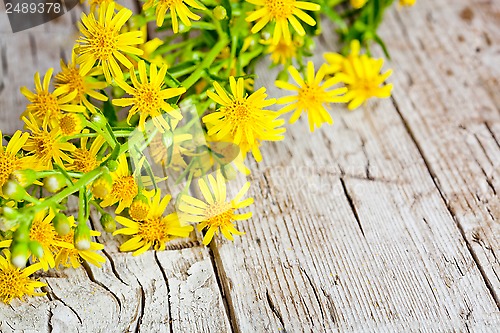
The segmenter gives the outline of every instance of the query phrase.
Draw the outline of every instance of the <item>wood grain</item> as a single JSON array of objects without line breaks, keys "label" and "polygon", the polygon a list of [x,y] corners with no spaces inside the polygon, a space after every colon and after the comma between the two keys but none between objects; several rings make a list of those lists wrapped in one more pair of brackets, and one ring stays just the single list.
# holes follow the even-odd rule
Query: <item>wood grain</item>
[{"label": "wood grain", "polygon": [[[246,234],[233,242],[217,239],[208,249],[200,245],[200,234],[193,233],[190,239],[174,243],[165,252],[148,252],[138,258],[118,251],[119,240],[104,234],[97,240],[107,244],[104,253],[108,260],[101,269],[89,266],[44,276],[48,296],[0,306],[0,332],[202,332],[333,331],[360,332],[386,331],[431,332],[496,332],[500,326],[499,295],[499,227],[500,99],[498,93],[500,53],[500,5],[494,1],[420,1],[412,9],[392,9],[387,15],[380,32],[391,51],[392,61],[385,66],[395,69],[390,81],[396,85],[392,99],[370,102],[365,108],[350,113],[336,105],[331,111],[336,123],[309,134],[305,120],[288,127],[286,141],[263,146],[264,162],[252,165],[250,193],[256,200],[253,219],[237,224]],[[0,121],[5,134],[21,127],[18,117],[26,104],[18,86],[31,86],[34,72],[57,66],[62,53],[67,56],[75,37],[70,14],[46,25],[13,35],[0,8]],[[261,65],[257,85],[265,85],[273,98],[284,94],[272,86],[275,73]],[[335,38],[319,37],[315,63],[320,64],[322,51],[336,51]],[[230,192],[237,191],[242,179],[230,183]],[[96,214],[91,220],[95,228],[100,229]]]}]

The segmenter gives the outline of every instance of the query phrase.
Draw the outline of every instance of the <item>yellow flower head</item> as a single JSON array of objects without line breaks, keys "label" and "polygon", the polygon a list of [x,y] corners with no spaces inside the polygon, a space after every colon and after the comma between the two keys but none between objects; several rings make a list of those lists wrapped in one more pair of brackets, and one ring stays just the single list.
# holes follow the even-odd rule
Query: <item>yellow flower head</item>
[{"label": "yellow flower head", "polygon": [[336,74],[334,78],[344,83],[348,90],[345,96],[349,111],[355,109],[371,97],[384,98],[390,97],[393,85],[384,83],[388,77],[393,73],[391,69],[382,74],[381,71],[383,64],[383,59],[374,59],[369,57],[365,54],[360,56],[352,57],[349,61],[345,62],[344,69],[342,72]]},{"label": "yellow flower head", "polygon": [[78,105],[69,104],[74,100],[78,93],[76,90],[71,91],[69,86],[60,87],[51,92],[50,91],[50,82],[53,72],[53,68],[50,68],[45,74],[42,85],[40,75],[37,71],[34,78],[35,84],[35,93],[32,92],[25,87],[21,87],[21,93],[30,101],[23,115],[32,114],[35,118],[38,124],[46,124],[51,119],[60,115],[61,111],[76,112],[85,112],[85,107]]},{"label": "yellow flower head", "polygon": [[41,265],[44,270],[55,267],[54,255],[58,252],[60,248],[66,248],[70,249],[73,248],[73,241],[66,241],[58,238],[58,235],[52,223],[52,221],[55,215],[51,209],[47,215],[47,211],[41,211],[35,215],[30,231],[30,239],[39,242],[43,249],[43,258],[33,258],[34,261],[40,261]]},{"label": "yellow flower head", "polygon": [[187,4],[192,7],[201,10],[205,8],[199,4],[194,0],[147,0],[143,7],[144,10],[146,10],[155,6],[156,6],[155,14],[156,16],[156,23],[158,27],[162,26],[165,18],[166,13],[170,10],[172,19],[173,32],[176,33],[179,31],[179,26],[178,17],[185,26],[191,26],[191,23],[189,19],[195,20],[199,20],[200,16],[197,15],[190,11],[190,9],[185,5]]},{"label": "yellow flower head", "polygon": [[120,251],[134,251],[133,256],[140,255],[152,247],[156,250],[165,250],[166,242],[179,237],[188,237],[193,228],[192,226],[182,226],[176,213],[172,213],[166,216],[163,216],[171,198],[169,194],[161,199],[161,192],[159,189],[151,199],[150,208],[146,219],[142,221],[134,221],[118,215],[115,220],[126,227],[114,231],[113,235],[121,234],[134,236],[120,246]]},{"label": "yellow flower head", "polygon": [[237,220],[244,220],[248,219],[252,216],[252,212],[248,212],[243,214],[236,214],[235,210],[246,207],[253,203],[253,198],[249,198],[241,200],[248,190],[250,186],[249,181],[245,184],[233,200],[227,202],[225,180],[220,171],[218,171],[216,177],[208,175],[208,182],[203,179],[199,179],[198,184],[204,198],[205,202],[196,198],[185,195],[181,196],[181,202],[178,209],[184,213],[182,216],[186,221],[194,223],[201,223],[196,227],[200,231],[206,228],[206,233],[203,239],[203,244],[208,245],[211,241],[215,233],[221,232],[227,239],[233,240],[233,235],[240,235],[245,234],[236,229],[233,222]]},{"label": "yellow flower head", "polygon": [[320,10],[320,5],[313,3],[303,1],[289,0],[246,0],[246,1],[258,6],[258,9],[250,14],[246,19],[247,22],[257,21],[250,32],[257,33],[271,21],[275,22],[273,38],[273,43],[278,44],[282,36],[287,44],[291,43],[291,34],[288,23],[290,23],[295,31],[301,36],[305,36],[305,31],[297,17],[310,26],[314,26],[316,22],[312,17],[302,10],[316,11]]},{"label": "yellow flower head", "polygon": [[[101,268],[101,263],[106,262],[105,258],[98,254],[97,251],[102,250],[104,245],[91,241],[89,250],[79,250],[73,246],[74,247],[61,247],[56,255],[55,262],[55,266],[71,267],[76,268],[80,267],[82,260]],[[63,236],[57,236],[55,240],[73,245],[74,237],[74,231],[76,226],[74,221],[74,217],[70,216],[68,219],[71,229],[69,233]],[[90,230],[90,235],[94,237],[102,235],[99,231]]]},{"label": "yellow flower head", "polygon": [[3,256],[0,255],[0,298],[4,303],[9,304],[13,298],[22,299],[23,295],[34,296],[43,296],[45,293],[35,291],[35,289],[46,286],[46,283],[35,280],[29,278],[30,275],[42,268],[40,263],[33,264],[26,268],[20,269],[11,264],[11,254],[9,250],[5,249],[3,251]]},{"label": "yellow flower head", "polygon": [[118,203],[118,207],[116,209],[116,213],[122,212],[124,208],[129,207],[138,193],[138,186],[133,175],[129,172],[128,163],[125,155],[120,155],[117,161],[118,163],[118,167],[116,171],[110,173],[113,180],[113,184],[111,192],[100,204],[103,208]]},{"label": "yellow flower head", "polygon": [[295,58],[297,53],[297,47],[300,46],[298,41],[292,41],[291,43],[287,43],[282,39],[276,44],[271,43],[271,41],[261,42],[263,44],[270,44],[266,52],[271,54],[271,59],[275,65],[279,63],[283,65]]},{"label": "yellow flower head", "polygon": [[294,123],[300,116],[303,112],[307,112],[308,116],[310,131],[314,131],[315,127],[319,127],[324,123],[332,124],[333,120],[324,105],[329,103],[338,102],[343,102],[345,98],[340,95],[346,92],[347,88],[339,88],[331,90],[326,90],[340,81],[335,77],[331,78],[323,82],[323,79],[326,73],[326,67],[322,65],[315,76],[314,67],[313,62],[308,62],[305,80],[301,77],[299,73],[293,66],[289,66],[288,70],[292,77],[297,82],[298,86],[282,81],[276,81],[276,86],[283,89],[294,91],[296,94],[279,99],[278,103],[283,104],[291,103],[283,108],[279,111],[283,113],[294,111],[289,123]]},{"label": "yellow flower head", "polygon": [[20,149],[21,149],[28,139],[29,135],[28,133],[23,133],[20,131],[16,131],[12,137],[7,145],[7,147],[3,147],[3,136],[0,130],[0,195],[2,195],[2,188],[5,183],[9,178],[13,172],[17,170],[21,170],[29,166],[25,157],[18,157],[17,155]]},{"label": "yellow flower head", "polygon": [[56,118],[51,121],[51,127],[60,129],[61,135],[68,136],[80,133],[84,127],[83,121],[84,119],[83,115],[71,113],[63,113]]},{"label": "yellow flower head", "polygon": [[263,109],[274,104],[276,99],[270,99],[266,100],[267,96],[264,86],[248,96],[245,94],[243,78],[239,78],[237,82],[232,75],[229,79],[231,94],[228,95],[224,89],[216,82],[214,82],[214,87],[217,93],[207,90],[207,94],[212,100],[221,105],[217,111],[203,117],[203,122],[208,126],[208,135],[214,138],[214,141],[230,141],[239,146],[244,154],[251,151],[257,161],[262,159],[259,148],[261,140],[276,141],[282,140],[285,130],[282,126],[284,122],[282,119],[277,119],[280,113]]},{"label": "yellow flower head", "polygon": [[359,40],[353,39],[350,44],[350,54],[345,57],[341,54],[337,53],[330,53],[328,52],[323,55],[327,63],[327,74],[333,74],[341,72],[345,69],[347,63],[353,59],[359,56],[361,47]]},{"label": "yellow flower head", "polygon": [[72,151],[76,148],[71,143],[62,141],[61,138],[61,133],[59,129],[48,130],[46,126],[39,127],[34,117],[30,113],[28,120],[25,116],[22,120],[26,123],[26,127],[32,132],[23,148],[32,155],[28,157],[31,167],[42,170],[45,169],[52,169],[52,162],[54,162],[63,167],[63,160],[70,163],[74,162],[64,151]]},{"label": "yellow flower head", "polygon": [[416,2],[416,0],[399,0],[399,4],[402,6],[408,6],[406,7],[413,6]]},{"label": "yellow flower head", "polygon": [[[101,136],[97,136],[91,143],[89,148],[88,137],[81,138],[79,148],[74,149],[71,153],[72,163],[69,164],[67,168],[68,170],[72,170],[84,173],[88,173],[96,168],[100,165],[102,159],[98,155],[99,152],[103,145],[106,140]],[[88,129],[83,132],[88,134]]]},{"label": "yellow flower head", "polygon": [[350,0],[351,6],[356,9],[362,8],[366,3],[369,0]]},{"label": "yellow flower head", "polygon": [[147,191],[143,190],[142,193],[135,197],[132,203],[129,208],[128,212],[130,217],[134,220],[137,221],[141,221],[146,219],[149,213],[150,209],[150,201],[147,196],[150,194]]},{"label": "yellow flower head", "polygon": [[66,64],[62,59],[60,63],[61,71],[55,77],[55,87],[58,88],[62,87],[69,91],[76,91],[77,93],[74,98],[73,102],[77,104],[83,104],[87,109],[93,113],[95,112],[95,106],[92,105],[86,97],[87,95],[101,101],[107,101],[108,98],[104,95],[96,91],[107,87],[107,82],[101,82],[91,76],[102,74],[101,69],[95,69],[84,75],[82,73],[77,63],[75,49],[72,50],[72,56],[71,61]]},{"label": "yellow flower head", "polygon": [[118,63],[118,61],[127,68],[132,67],[132,63],[125,57],[123,53],[127,53],[137,55],[142,55],[143,51],[133,45],[142,43],[142,31],[133,31],[120,34],[120,30],[127,21],[133,14],[129,9],[123,8],[115,15],[115,5],[114,2],[99,7],[99,12],[97,20],[92,12],[88,15],[82,14],[80,29],[82,36],[77,41],[78,45],[77,50],[78,55],[77,62],[80,66],[80,74],[84,76],[88,74],[95,64],[102,67],[105,78],[108,83],[112,83],[112,77],[117,78],[123,78],[123,73]]},{"label": "yellow flower head", "polygon": [[135,113],[140,113],[139,130],[144,131],[146,118],[150,117],[160,132],[171,129],[168,123],[164,118],[162,111],[166,112],[172,117],[177,120],[182,120],[182,114],[170,106],[165,100],[182,94],[187,90],[184,88],[172,88],[162,89],[167,69],[166,65],[161,67],[159,73],[155,64],[150,64],[150,78],[148,79],[145,62],[141,60],[138,64],[140,83],[132,67],[130,70],[133,88],[121,79],[116,78],[116,83],[132,97],[128,98],[114,99],[112,104],[123,107],[132,105],[127,118],[127,123]]}]

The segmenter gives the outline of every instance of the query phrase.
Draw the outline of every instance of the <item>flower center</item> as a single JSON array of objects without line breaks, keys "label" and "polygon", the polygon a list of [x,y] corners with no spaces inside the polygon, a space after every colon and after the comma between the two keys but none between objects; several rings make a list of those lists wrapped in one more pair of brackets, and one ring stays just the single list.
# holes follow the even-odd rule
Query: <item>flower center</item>
[{"label": "flower center", "polygon": [[60,110],[58,102],[56,96],[46,91],[39,91],[33,103],[34,108],[30,110],[34,115],[40,119],[44,119],[46,117],[50,117],[58,113]]},{"label": "flower center", "polygon": [[306,83],[299,91],[298,94],[298,98],[301,102],[307,106],[321,104],[324,102],[324,91],[319,86],[315,85],[311,85]]},{"label": "flower center", "polygon": [[224,108],[224,112],[229,121],[238,124],[238,123],[242,124],[246,123],[249,119],[251,114],[251,110],[246,100],[243,99],[233,101],[231,105],[229,105]]},{"label": "flower center", "polygon": [[58,82],[57,86],[60,86],[62,84],[68,84],[70,88],[70,92],[76,90],[78,93],[76,97],[75,96],[75,101],[79,103],[84,96],[85,92],[85,85],[84,78],[79,74],[79,70],[74,67],[69,68],[63,72],[59,73],[56,77],[56,81]]},{"label": "flower center", "polygon": [[25,287],[28,282],[26,278],[22,276],[20,270],[16,269],[11,269],[7,268],[6,270],[0,270],[0,298],[5,302],[9,302],[14,298],[23,296]]},{"label": "flower center", "polygon": [[98,22],[92,36],[88,40],[93,53],[96,59],[102,61],[107,60],[113,56],[113,52],[117,50],[117,39],[119,32],[109,27],[101,26],[103,25]]},{"label": "flower center", "polygon": [[150,83],[140,84],[140,87],[136,88],[135,98],[136,100],[136,105],[141,112],[146,113],[150,115],[154,115],[157,113],[161,106],[160,89],[156,86]]},{"label": "flower center", "polygon": [[205,211],[205,215],[207,218],[207,222],[210,227],[218,227],[223,226],[232,221],[234,217],[234,209],[230,202],[216,202],[209,206]]},{"label": "flower center", "polygon": [[133,202],[130,207],[129,210],[129,214],[131,218],[137,221],[142,221],[146,219],[149,212],[149,206],[141,202]]},{"label": "flower center", "polygon": [[66,114],[59,119],[59,126],[61,130],[64,135],[69,135],[73,134],[76,130],[77,125],[76,120],[72,114]]},{"label": "flower center", "polygon": [[278,20],[279,19],[285,19],[289,18],[292,14],[293,10],[295,7],[295,0],[265,0],[265,4],[271,16]]},{"label": "flower center", "polygon": [[86,173],[87,173],[93,170],[97,167],[97,161],[96,156],[93,156],[88,150],[80,148],[78,148],[73,152],[72,156],[74,160],[73,165],[75,169],[81,172]]},{"label": "flower center", "polygon": [[112,190],[113,195],[118,198],[122,200],[132,199],[136,196],[138,192],[138,188],[133,176],[124,176],[119,178],[114,182]]},{"label": "flower center", "polygon": [[40,131],[35,136],[35,132],[33,139],[35,146],[35,154],[39,157],[44,161],[51,160],[53,156],[53,153],[55,142],[54,138],[49,133],[44,131]]},{"label": "flower center", "polygon": [[38,241],[41,245],[50,246],[53,244],[56,234],[54,227],[49,223],[44,222],[44,220],[39,220],[35,219],[32,224],[30,232],[30,239]]},{"label": "flower center", "polygon": [[0,185],[1,187],[5,183],[12,173],[16,168],[18,160],[16,156],[9,153],[4,152],[0,152]]},{"label": "flower center", "polygon": [[166,226],[161,217],[154,217],[156,218],[151,218],[144,221],[140,223],[138,233],[144,240],[152,242],[157,241],[163,240],[167,236],[166,232]]}]

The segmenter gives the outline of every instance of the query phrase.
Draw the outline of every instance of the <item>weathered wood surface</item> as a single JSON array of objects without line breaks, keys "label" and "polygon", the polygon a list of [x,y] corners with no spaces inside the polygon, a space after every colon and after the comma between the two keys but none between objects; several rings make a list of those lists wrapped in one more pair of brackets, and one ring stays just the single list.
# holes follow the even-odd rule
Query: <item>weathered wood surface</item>
[{"label": "weathered wood surface", "polygon": [[[256,199],[253,219],[238,226],[247,233],[233,243],[219,240],[208,249],[199,245],[199,235],[165,252],[150,252],[138,258],[117,251],[117,242],[105,237],[98,241],[109,241],[105,254],[109,259],[102,270],[92,267],[64,271],[62,276],[48,277],[47,297],[0,307],[0,331],[127,332],[186,331],[247,332],[280,331],[371,331],[494,332],[500,327],[499,234],[500,99],[498,79],[500,75],[500,4],[496,1],[420,1],[410,10],[390,10],[380,32],[391,50],[394,88],[393,99],[370,102],[365,109],[350,113],[337,107],[332,111],[336,124],[310,134],[304,121],[288,128],[287,141],[264,146],[264,162],[253,166],[251,195]],[[72,19],[65,16],[58,21],[13,36],[3,15],[0,19],[0,75],[0,121],[6,134],[22,126],[17,119],[25,104],[18,86],[32,84],[33,73],[58,65],[61,50],[68,53],[75,35],[67,28]],[[319,50],[335,50],[334,42],[325,37],[319,41]],[[271,83],[274,77],[262,67],[259,84]],[[276,98],[282,92],[272,89],[268,92]],[[69,42],[54,36],[67,36]]]}]

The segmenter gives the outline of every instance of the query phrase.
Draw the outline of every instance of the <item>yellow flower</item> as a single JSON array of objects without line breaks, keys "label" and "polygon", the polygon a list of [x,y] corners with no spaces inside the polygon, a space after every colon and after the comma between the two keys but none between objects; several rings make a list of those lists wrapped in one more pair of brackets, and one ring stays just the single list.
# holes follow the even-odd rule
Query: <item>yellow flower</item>
[{"label": "yellow flower", "polygon": [[111,192],[100,204],[103,207],[111,206],[116,203],[119,203],[115,212],[118,213],[122,212],[124,208],[129,207],[135,197],[138,193],[138,186],[133,175],[130,174],[127,160],[125,155],[120,155],[117,161],[118,163],[118,167],[116,171],[110,173],[113,180],[113,184]]},{"label": "yellow flower", "polygon": [[[104,245],[94,242],[90,242],[90,249],[86,250],[79,250],[74,247],[69,248],[67,247],[61,247],[58,252],[55,259],[55,267],[61,265],[65,267],[70,267],[77,268],[81,266],[82,259],[89,263],[99,267],[106,261],[105,258],[95,252],[104,249]],[[73,215],[68,218],[71,229],[69,233],[64,236],[58,236],[55,238],[59,241],[72,244],[74,240],[74,228],[76,227]],[[99,231],[90,230],[90,235],[95,237],[101,235]]]},{"label": "yellow flower", "polygon": [[9,304],[13,298],[22,299],[23,295],[34,296],[43,296],[45,293],[35,291],[35,289],[46,286],[47,284],[36,280],[30,279],[29,276],[42,268],[40,263],[33,264],[26,268],[20,269],[11,264],[11,254],[9,250],[5,249],[4,248],[3,253],[4,256],[0,256],[0,298],[4,303]]},{"label": "yellow flower", "polygon": [[150,204],[148,196],[150,196],[149,192],[143,190],[142,193],[136,196],[133,201],[129,208],[128,213],[131,218],[136,221],[141,221],[146,219],[150,210]]},{"label": "yellow flower", "polygon": [[367,0],[351,0],[350,2],[352,7],[356,9],[362,8],[365,4],[366,4]]},{"label": "yellow flower", "polygon": [[341,72],[345,69],[347,63],[354,58],[359,56],[361,46],[359,40],[353,39],[350,44],[350,54],[345,57],[338,53],[324,53],[324,57],[327,62],[327,74],[333,74]]},{"label": "yellow flower", "polygon": [[46,126],[44,126],[40,129],[34,117],[29,113],[30,120],[25,117],[22,119],[26,123],[26,127],[32,132],[23,148],[32,155],[28,157],[30,165],[37,169],[46,170],[52,169],[52,161],[63,167],[63,160],[72,164],[73,160],[63,151],[72,151],[76,148],[71,143],[67,142],[61,141],[61,133],[59,129],[55,129],[48,131]]},{"label": "yellow flower", "polygon": [[151,199],[150,208],[146,219],[142,221],[134,221],[118,215],[115,220],[126,227],[115,231],[113,235],[121,234],[134,236],[120,246],[120,251],[134,251],[133,256],[140,255],[152,247],[156,250],[164,250],[166,242],[179,237],[188,237],[193,228],[190,226],[182,226],[176,213],[172,213],[166,216],[163,215],[172,196],[167,195],[161,199],[161,192],[159,189]]},{"label": "yellow flower", "polygon": [[107,87],[107,83],[101,82],[91,76],[102,74],[101,69],[96,69],[89,72],[85,75],[83,75],[77,63],[75,49],[72,50],[72,56],[71,61],[66,64],[61,59],[61,71],[55,77],[55,88],[64,87],[69,91],[76,91],[77,93],[74,98],[73,102],[77,104],[83,104],[87,109],[93,113],[95,112],[95,107],[89,101],[86,96],[87,95],[101,101],[107,101],[108,98],[104,95],[96,91]]},{"label": "yellow flower", "polygon": [[40,261],[41,265],[44,270],[55,267],[55,263],[54,254],[58,252],[59,248],[66,248],[70,249],[73,248],[73,242],[60,239],[52,223],[52,221],[55,215],[51,209],[47,215],[47,211],[42,211],[36,214],[32,223],[30,231],[30,239],[39,242],[43,249],[43,258],[33,258],[34,261]]},{"label": "yellow flower", "polygon": [[229,96],[217,81],[213,84],[217,94],[207,90],[207,95],[214,101],[222,106],[217,111],[203,117],[203,122],[208,126],[208,135],[214,137],[215,141],[230,141],[239,146],[244,154],[251,151],[257,161],[263,160],[259,148],[261,140],[276,141],[282,140],[285,129],[281,127],[285,121],[278,119],[279,113],[263,109],[274,104],[276,99],[266,100],[267,96],[264,86],[248,96],[245,94],[243,78],[239,78],[237,82],[232,75],[229,80],[231,91]]},{"label": "yellow flower", "polygon": [[84,127],[83,120],[84,119],[82,115],[71,113],[65,113],[60,115],[51,122],[51,127],[60,129],[61,135],[68,136],[80,133]]},{"label": "yellow flower", "polygon": [[282,36],[287,44],[291,44],[291,35],[288,23],[290,23],[295,31],[301,36],[305,36],[305,31],[297,17],[310,26],[314,26],[316,22],[312,17],[302,10],[316,11],[320,10],[320,5],[313,3],[303,1],[289,0],[245,0],[260,7],[248,16],[245,21],[249,22],[258,21],[253,27],[251,33],[257,33],[271,21],[275,21],[273,39],[273,43],[277,45]]},{"label": "yellow flower", "polygon": [[201,17],[193,13],[190,10],[186,5],[187,4],[192,7],[201,10],[205,9],[194,0],[149,0],[144,4],[143,9],[146,10],[155,6],[156,6],[155,14],[156,16],[156,23],[158,27],[162,26],[165,18],[165,15],[169,9],[171,13],[173,32],[176,33],[179,31],[179,25],[177,15],[180,19],[185,26],[191,26],[191,23],[189,19],[195,20],[199,20]]},{"label": "yellow flower", "polygon": [[349,61],[345,62],[343,71],[336,74],[334,78],[344,83],[348,90],[345,96],[349,111],[355,109],[371,97],[386,98],[390,97],[393,85],[384,83],[388,77],[393,73],[391,69],[382,74],[381,71],[383,64],[383,59],[373,59],[364,54],[360,56],[352,57]]},{"label": "yellow flower", "polygon": [[53,68],[47,70],[42,83],[38,72],[37,71],[34,77],[36,93],[32,92],[25,87],[21,87],[21,92],[31,103],[27,106],[23,116],[26,116],[28,113],[33,115],[37,121],[38,124],[44,124],[51,119],[55,117],[58,117],[61,111],[76,112],[85,112],[85,107],[78,105],[69,104],[77,96],[77,90],[70,91],[68,86],[56,88],[53,92],[49,91]]},{"label": "yellow flower", "polygon": [[162,89],[167,69],[167,66],[162,66],[158,73],[156,65],[150,64],[150,77],[149,81],[146,69],[145,62],[141,60],[138,65],[140,82],[139,82],[133,69],[130,69],[132,83],[134,88],[121,79],[117,78],[116,83],[126,92],[132,96],[131,98],[114,99],[112,104],[124,107],[132,105],[127,118],[127,123],[135,113],[140,113],[139,130],[144,131],[146,118],[150,117],[160,132],[170,129],[170,126],[163,116],[162,111],[164,111],[176,120],[182,120],[182,114],[170,106],[165,100],[182,94],[187,90],[184,88],[172,88]]},{"label": "yellow flower", "polygon": [[29,161],[24,157],[18,157],[17,155],[20,149],[21,149],[28,139],[29,135],[28,133],[23,133],[20,131],[16,131],[5,148],[3,146],[3,136],[0,130],[0,195],[2,195],[2,188],[5,183],[9,178],[13,172],[17,170],[21,170],[30,166],[25,162]]},{"label": "yellow flower", "polygon": [[280,39],[280,40],[277,44],[273,44],[270,40],[265,42],[261,41],[261,43],[265,45],[270,44],[266,52],[271,54],[271,59],[275,65],[279,63],[284,65],[291,60],[296,57],[297,52],[297,48],[301,44],[295,40],[290,43],[286,43],[284,40]]},{"label": "yellow flower", "polygon": [[235,228],[233,221],[249,219],[252,215],[252,211],[242,214],[236,214],[235,210],[249,206],[253,203],[253,198],[248,198],[241,201],[242,197],[246,194],[250,186],[249,181],[245,184],[233,200],[227,202],[226,195],[226,187],[225,180],[220,171],[218,171],[215,179],[212,175],[208,175],[208,182],[203,179],[199,179],[198,184],[204,198],[205,202],[196,198],[185,195],[181,196],[181,202],[178,209],[185,213],[181,216],[186,219],[186,221],[194,223],[201,223],[196,227],[200,231],[207,228],[206,234],[203,239],[203,244],[206,245],[210,243],[215,233],[221,232],[227,239],[233,240],[233,235],[240,235],[245,234]]},{"label": "yellow flower", "polygon": [[[88,144],[88,137],[81,138],[79,148],[74,149],[71,153],[71,157],[73,162],[68,165],[66,169],[71,170],[78,171],[83,173],[87,173],[93,170],[99,166],[101,162],[101,159],[98,154],[103,145],[106,140],[101,136],[97,136],[92,142],[89,149]],[[89,131],[85,129],[84,133],[88,133]]]},{"label": "yellow flower", "polygon": [[347,89],[343,87],[331,90],[326,90],[340,81],[335,77],[331,78],[323,82],[323,79],[326,73],[326,67],[322,65],[315,76],[313,62],[308,62],[307,69],[307,74],[304,81],[298,71],[292,66],[287,67],[289,72],[298,85],[298,86],[282,81],[276,81],[276,86],[282,89],[296,91],[295,95],[283,97],[277,101],[281,104],[290,104],[282,108],[280,112],[284,113],[294,111],[290,119],[290,123],[294,123],[300,116],[303,112],[307,112],[308,116],[310,131],[314,131],[315,127],[319,127],[324,123],[333,124],[333,120],[324,105],[330,103],[344,101],[344,97],[339,95],[344,93]]},{"label": "yellow flower", "polygon": [[413,6],[416,2],[416,0],[399,0],[399,4],[402,6]]},{"label": "yellow flower", "polygon": [[113,2],[99,7],[98,19],[97,20],[92,12],[88,15],[82,14],[80,29],[82,36],[77,41],[78,44],[77,49],[78,55],[77,62],[80,66],[80,74],[84,76],[87,75],[96,63],[101,66],[108,84],[112,82],[112,76],[115,78],[123,78],[123,73],[117,61],[124,65],[127,68],[132,67],[132,63],[125,57],[123,53],[127,53],[137,55],[142,55],[143,51],[136,47],[131,46],[142,43],[142,31],[136,31],[127,32],[122,34],[120,30],[133,13],[129,9],[123,8],[115,15],[115,4]]}]

